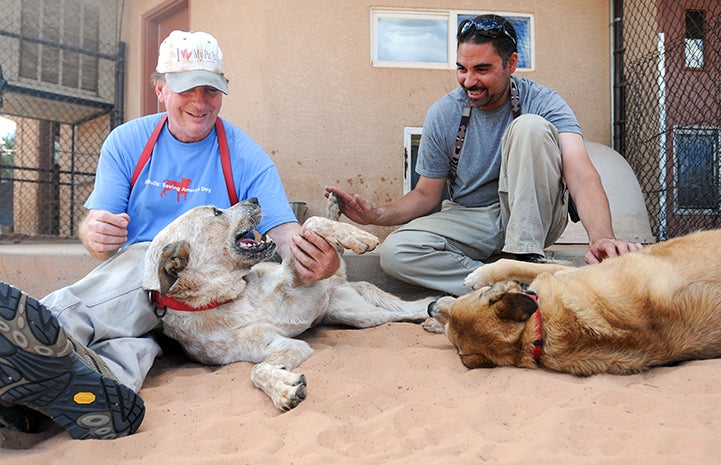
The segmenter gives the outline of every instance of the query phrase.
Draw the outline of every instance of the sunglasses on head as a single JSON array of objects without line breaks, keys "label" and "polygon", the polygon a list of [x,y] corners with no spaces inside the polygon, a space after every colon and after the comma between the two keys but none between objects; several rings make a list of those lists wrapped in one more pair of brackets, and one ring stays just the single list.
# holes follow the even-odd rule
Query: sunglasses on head
[{"label": "sunglasses on head", "polygon": [[472,19],[470,20],[465,20],[460,23],[458,31],[458,37],[464,39],[469,33],[473,32],[478,35],[494,39],[508,38],[516,45],[516,40],[503,25],[491,19],[484,19],[476,20]]}]

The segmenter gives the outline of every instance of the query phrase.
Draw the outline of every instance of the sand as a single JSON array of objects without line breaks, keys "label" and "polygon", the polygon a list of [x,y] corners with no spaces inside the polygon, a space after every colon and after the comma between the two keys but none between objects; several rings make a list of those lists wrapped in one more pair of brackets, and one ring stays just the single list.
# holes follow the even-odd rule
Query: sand
[{"label": "sand", "polygon": [[[141,392],[147,407],[145,420],[137,434],[116,440],[72,440],[64,431],[54,429],[42,435],[1,434],[0,463],[35,464],[260,464],[561,464],[721,464],[721,360],[696,361],[630,376],[598,375],[586,379],[542,370],[510,368],[466,370],[444,336],[424,332],[418,324],[396,323],[365,330],[316,328],[303,335],[317,352],[299,368],[308,379],[308,398],[295,409],[282,414],[249,380],[251,364],[239,363],[221,367],[207,367],[195,364],[173,351],[157,361]],[[25,445],[24,451],[8,449]]]}]

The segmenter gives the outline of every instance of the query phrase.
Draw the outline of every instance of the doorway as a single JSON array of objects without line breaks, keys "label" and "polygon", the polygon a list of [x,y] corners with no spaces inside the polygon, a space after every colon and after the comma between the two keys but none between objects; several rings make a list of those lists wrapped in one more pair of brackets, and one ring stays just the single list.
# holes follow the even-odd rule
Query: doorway
[{"label": "doorway", "polygon": [[176,29],[185,31],[189,30],[189,19],[188,0],[171,0],[151,10],[144,16],[143,29],[143,35],[145,47],[142,65],[143,81],[143,87],[141,109],[143,115],[151,114],[165,111],[164,107],[158,100],[150,78],[155,69],[157,63],[159,46],[163,39]]}]

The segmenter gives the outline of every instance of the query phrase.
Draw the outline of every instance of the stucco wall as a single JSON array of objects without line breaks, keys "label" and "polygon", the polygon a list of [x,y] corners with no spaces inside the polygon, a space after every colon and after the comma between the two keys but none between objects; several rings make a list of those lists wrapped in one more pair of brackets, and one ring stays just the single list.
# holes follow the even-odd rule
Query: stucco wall
[{"label": "stucco wall", "polygon": [[[422,125],[426,110],[440,96],[456,87],[455,70],[373,68],[370,63],[370,7],[502,11],[535,14],[535,71],[520,74],[557,89],[573,107],[589,140],[610,144],[610,87],[609,0],[556,0],[552,1],[510,0],[503,3],[501,10],[497,1],[378,0],[370,3],[360,0],[319,0],[293,1],[271,0],[215,1],[189,0],[191,29],[209,31],[219,39],[226,61],[226,74],[230,80],[230,94],[225,98],[221,115],[244,129],[271,153],[281,172],[290,200],[308,201],[311,214],[323,213],[322,187],[330,183],[351,190],[378,204],[402,196],[404,167],[403,128]],[[136,117],[140,110],[140,85],[149,78],[140,74],[141,46],[139,42],[142,14],[159,5],[160,1],[126,0],[122,37],[128,44],[126,118]],[[389,228],[370,228],[383,237]]]}]

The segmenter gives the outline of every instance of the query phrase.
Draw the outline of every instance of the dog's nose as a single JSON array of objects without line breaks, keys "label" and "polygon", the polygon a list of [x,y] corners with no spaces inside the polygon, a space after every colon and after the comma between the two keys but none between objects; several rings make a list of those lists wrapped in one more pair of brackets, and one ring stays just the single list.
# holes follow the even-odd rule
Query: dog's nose
[{"label": "dog's nose", "polygon": [[249,202],[257,205],[259,202],[257,197],[252,197],[247,199],[247,202]]},{"label": "dog's nose", "polygon": [[427,312],[430,317],[434,317],[434,315],[433,311],[437,301],[433,300],[435,301],[430,302],[427,307]]}]

